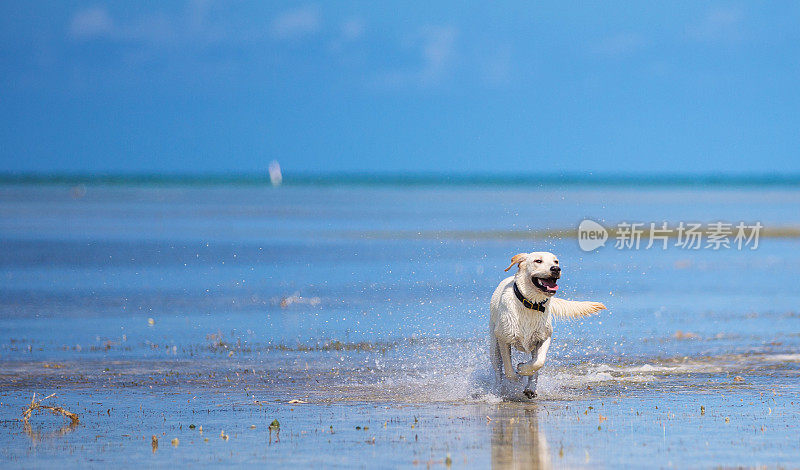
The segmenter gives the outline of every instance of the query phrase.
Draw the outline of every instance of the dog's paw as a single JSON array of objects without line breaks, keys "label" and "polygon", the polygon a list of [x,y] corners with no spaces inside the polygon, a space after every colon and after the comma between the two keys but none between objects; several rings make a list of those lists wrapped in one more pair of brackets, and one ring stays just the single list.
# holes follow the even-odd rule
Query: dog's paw
[{"label": "dog's paw", "polygon": [[506,378],[510,381],[515,382],[519,380],[519,375],[516,373],[512,371],[505,373]]},{"label": "dog's paw", "polygon": [[537,395],[535,391],[529,389],[525,389],[524,391],[523,389],[523,394],[524,394],[526,398],[531,399],[535,398]]},{"label": "dog's paw", "polygon": [[527,363],[519,363],[516,370],[518,374],[524,376],[528,376],[533,375],[535,371],[531,366],[531,364]]},{"label": "dog's paw", "polygon": [[529,376],[534,375],[537,371],[543,367],[543,363],[535,362],[528,362],[526,363],[519,363],[517,366],[517,374],[524,376]]}]

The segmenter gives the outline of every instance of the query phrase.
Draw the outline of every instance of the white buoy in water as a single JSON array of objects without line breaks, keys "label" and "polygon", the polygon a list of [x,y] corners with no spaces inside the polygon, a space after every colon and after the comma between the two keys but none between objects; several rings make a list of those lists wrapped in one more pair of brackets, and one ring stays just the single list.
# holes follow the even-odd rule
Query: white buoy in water
[{"label": "white buoy in water", "polygon": [[278,186],[282,184],[282,174],[281,169],[279,163],[274,159],[269,165],[268,170],[271,183],[274,186]]}]

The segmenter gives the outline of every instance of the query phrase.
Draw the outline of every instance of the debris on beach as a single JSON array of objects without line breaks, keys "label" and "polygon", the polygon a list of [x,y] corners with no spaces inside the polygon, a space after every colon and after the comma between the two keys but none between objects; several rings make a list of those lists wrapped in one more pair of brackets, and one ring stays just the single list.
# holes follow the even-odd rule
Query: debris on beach
[{"label": "debris on beach", "polygon": [[87,190],[86,191],[86,186],[83,184],[73,186],[70,190],[70,194],[73,199],[79,199],[83,198],[86,194]]},{"label": "debris on beach", "polygon": [[293,399],[288,401],[288,404],[307,404],[308,402],[298,399]]},{"label": "debris on beach", "polygon": [[[276,433],[276,439],[275,443],[280,441],[280,424],[278,420],[274,419],[271,423],[268,428],[269,432],[269,443],[271,446],[272,440],[272,432],[275,431]],[[332,426],[331,429],[331,433],[333,433],[332,430]]]},{"label": "debris on beach", "polygon": [[177,447],[178,447],[179,443],[179,439],[177,438],[173,438],[171,441],[172,446]]},{"label": "debris on beach", "polygon": [[745,379],[743,377],[739,376],[735,376],[733,380],[736,383],[741,383],[745,381]]},{"label": "debris on beach", "polygon": [[147,321],[149,326],[154,326],[155,322],[156,321],[152,318],[148,318],[148,320]]},{"label": "debris on beach", "polygon": [[674,265],[675,269],[686,269],[692,266],[692,260],[690,259],[683,259],[675,261]]},{"label": "debris on beach", "polygon": [[705,415],[705,407],[701,405],[700,408],[700,412],[701,416]]},{"label": "debris on beach", "polygon": [[67,410],[61,407],[45,405],[40,404],[44,401],[56,395],[55,393],[37,401],[36,398],[36,393],[34,393],[31,402],[26,409],[23,410],[22,420],[25,425],[29,425],[29,420],[33,412],[40,409],[44,409],[49,411],[54,414],[60,414],[70,419],[70,424],[75,425],[79,424],[79,419],[78,415]]},{"label": "debris on beach", "polygon": [[684,332],[681,330],[677,330],[673,336],[676,339],[682,340],[687,339],[699,339],[699,335],[695,333],[691,332]]},{"label": "debris on beach", "polygon": [[151,446],[153,454],[154,453],[158,450],[158,438],[156,435],[152,435],[151,442]]},{"label": "debris on beach", "polygon": [[304,304],[312,306],[317,306],[321,303],[321,299],[317,297],[306,298],[296,294],[280,298],[279,304],[281,308],[286,308],[293,304]]}]

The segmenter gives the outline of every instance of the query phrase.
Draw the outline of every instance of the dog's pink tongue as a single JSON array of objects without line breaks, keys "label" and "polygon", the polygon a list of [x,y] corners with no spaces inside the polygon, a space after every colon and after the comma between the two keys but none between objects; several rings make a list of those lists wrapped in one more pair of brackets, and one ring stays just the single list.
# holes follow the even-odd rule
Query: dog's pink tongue
[{"label": "dog's pink tongue", "polygon": [[549,291],[554,291],[558,290],[558,286],[556,282],[554,281],[549,280],[545,279],[542,279],[541,282],[548,290]]}]

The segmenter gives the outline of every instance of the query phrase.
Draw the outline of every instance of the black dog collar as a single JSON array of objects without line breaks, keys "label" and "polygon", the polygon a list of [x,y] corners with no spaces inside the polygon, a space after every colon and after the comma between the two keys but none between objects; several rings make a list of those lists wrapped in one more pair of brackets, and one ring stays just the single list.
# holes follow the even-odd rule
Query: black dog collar
[{"label": "black dog collar", "polygon": [[545,305],[549,299],[546,299],[538,303],[532,302],[526,298],[524,296],[520,291],[515,281],[513,287],[514,292],[519,301],[527,308],[539,311],[540,312],[545,312]]}]

